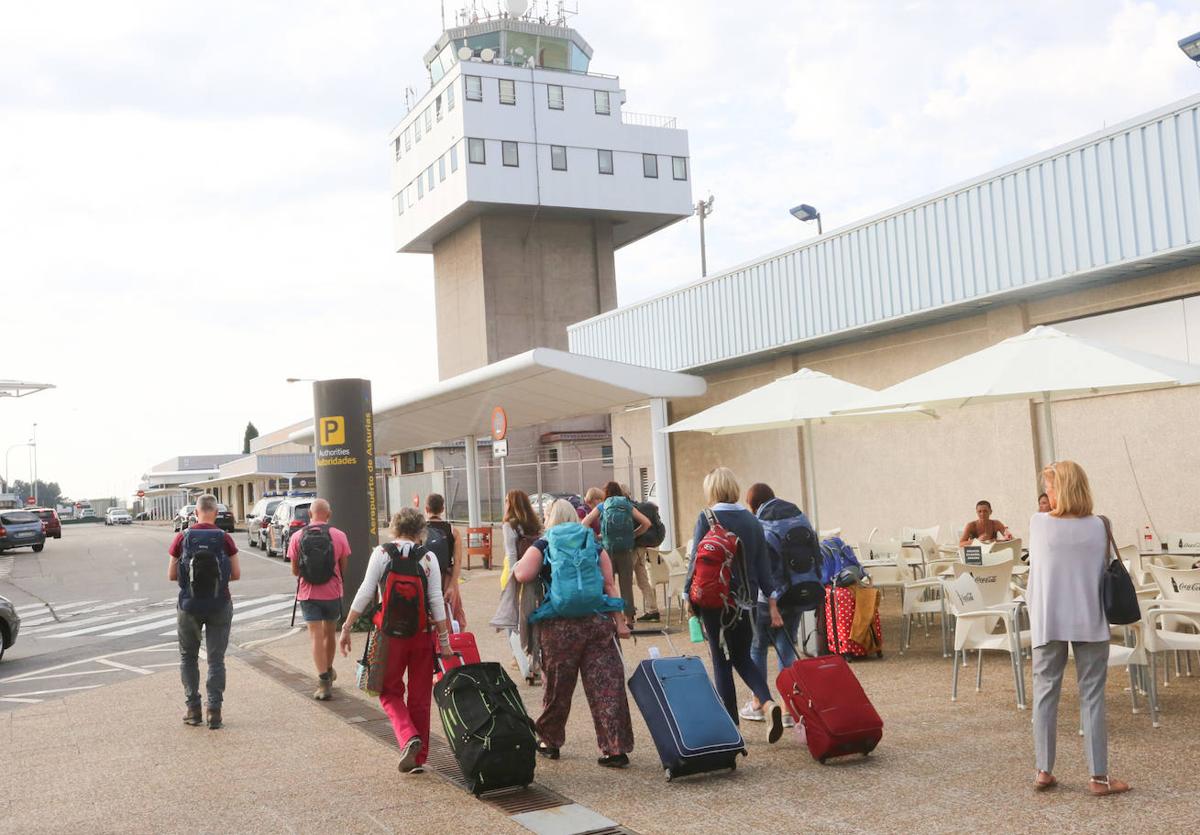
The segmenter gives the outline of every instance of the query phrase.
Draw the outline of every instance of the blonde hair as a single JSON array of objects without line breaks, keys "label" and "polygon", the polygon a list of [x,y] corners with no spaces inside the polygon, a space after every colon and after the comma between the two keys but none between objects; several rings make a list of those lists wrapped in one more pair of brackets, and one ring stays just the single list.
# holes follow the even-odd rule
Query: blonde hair
[{"label": "blonde hair", "polygon": [[1054,488],[1056,501],[1049,515],[1058,517],[1081,517],[1093,515],[1093,499],[1087,475],[1081,466],[1073,461],[1058,461],[1045,468],[1043,474],[1047,489]]},{"label": "blonde hair", "polygon": [[559,524],[574,522],[578,522],[579,518],[574,506],[568,501],[564,499],[557,499],[548,508],[545,515],[545,529],[547,530]]},{"label": "blonde hair", "polygon": [[393,515],[389,528],[391,535],[395,538],[403,537],[419,542],[422,534],[425,530],[427,525],[425,517],[420,511],[414,508],[406,507]]},{"label": "blonde hair", "polygon": [[703,482],[703,488],[706,504],[710,506],[719,503],[737,503],[740,496],[740,489],[734,474],[728,467],[716,467],[706,475]]},{"label": "blonde hair", "polygon": [[600,487],[590,487],[585,493],[584,500],[588,505],[593,507],[603,501],[605,497],[604,492]]}]

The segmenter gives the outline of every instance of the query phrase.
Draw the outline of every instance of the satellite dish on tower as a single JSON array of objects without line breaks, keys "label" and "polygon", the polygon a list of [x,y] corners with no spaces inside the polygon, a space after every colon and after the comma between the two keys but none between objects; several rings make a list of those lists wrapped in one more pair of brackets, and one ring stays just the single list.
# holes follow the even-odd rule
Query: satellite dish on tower
[{"label": "satellite dish on tower", "polygon": [[512,51],[518,56],[525,56],[525,51],[523,47],[518,46]]},{"label": "satellite dish on tower", "polygon": [[495,57],[495,50],[488,48],[484,48],[480,53],[480,58],[485,62],[491,62]]},{"label": "satellite dish on tower", "polygon": [[473,57],[473,51],[470,47],[462,46],[457,51],[458,58],[462,61],[466,61]]},{"label": "satellite dish on tower", "polygon": [[528,0],[506,0],[507,9],[510,16],[519,18],[527,11],[529,4]]}]

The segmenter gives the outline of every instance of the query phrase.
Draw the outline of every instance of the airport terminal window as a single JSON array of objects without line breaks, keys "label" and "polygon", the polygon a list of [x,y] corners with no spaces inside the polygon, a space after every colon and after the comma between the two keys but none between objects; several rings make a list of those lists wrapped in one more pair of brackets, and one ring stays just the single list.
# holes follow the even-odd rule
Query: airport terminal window
[{"label": "airport terminal window", "polygon": [[643,154],[643,169],[644,177],[649,178],[658,178],[658,169],[657,156],[654,154]]},{"label": "airport terminal window", "polygon": [[441,95],[436,97],[434,105],[436,121],[440,122],[443,117],[443,99]]},{"label": "airport terminal window", "polygon": [[563,171],[567,171],[567,150],[565,146],[550,145],[551,155],[551,166],[553,170]]},{"label": "airport terminal window", "polygon": [[486,153],[484,140],[479,138],[468,138],[468,159],[470,163],[477,164],[486,164]]},{"label": "airport terminal window", "polygon": [[515,80],[511,79],[499,79],[499,100],[501,104],[515,105],[516,101],[516,93]]},{"label": "airport terminal window", "polygon": [[424,471],[424,451],[414,451],[400,454],[399,466],[401,474],[406,474],[419,473]]},{"label": "airport terminal window", "polygon": [[412,144],[412,133],[411,128],[405,130],[403,135],[404,141],[404,149],[407,153],[407,151],[411,150]]},{"label": "airport terminal window", "polygon": [[463,77],[465,78],[465,96],[467,100],[474,101],[482,101],[482,78],[479,76],[468,75]]},{"label": "airport terminal window", "polygon": [[518,143],[514,141],[502,141],[502,165],[510,167],[519,167]]},{"label": "airport terminal window", "polygon": [[421,120],[419,116],[413,123],[412,128],[414,132],[415,140],[418,144],[421,140],[422,136]]},{"label": "airport terminal window", "polygon": [[547,85],[547,89],[548,105],[549,109],[558,110],[564,110],[564,94],[562,85]]},{"label": "airport terminal window", "polygon": [[435,174],[433,165],[431,165],[426,169],[427,185],[427,190],[431,192],[435,189]]},{"label": "airport terminal window", "polygon": [[601,452],[602,464],[606,466],[613,466],[614,461],[613,458],[613,445],[602,445]]},{"label": "airport terminal window", "polygon": [[439,182],[444,181],[446,176],[446,159],[444,154],[438,161],[438,176]]},{"label": "airport terminal window", "polygon": [[687,179],[687,161],[685,157],[672,156],[672,163],[673,179],[682,181]]},{"label": "airport terminal window", "polygon": [[404,196],[402,191],[395,199],[398,215],[403,215],[405,210],[404,201]]},{"label": "airport terminal window", "polygon": [[595,113],[601,115],[607,115],[611,114],[610,99],[609,91],[600,90],[596,90],[594,93]]},{"label": "airport terminal window", "polygon": [[424,112],[423,116],[424,120],[426,133],[431,132],[433,123],[432,120],[431,107],[427,107]]},{"label": "airport terminal window", "polygon": [[452,84],[445,89],[446,106],[447,112],[455,110],[455,85]]},{"label": "airport terminal window", "polygon": [[456,145],[452,146],[450,150],[450,171],[453,172],[457,171],[459,163],[458,160],[458,146]]},{"label": "airport terminal window", "polygon": [[612,150],[598,149],[598,169],[600,174],[613,175],[613,155]]},{"label": "airport terminal window", "polygon": [[398,136],[394,141],[395,160],[399,160],[401,157],[401,138]]},{"label": "airport terminal window", "polygon": [[557,448],[546,449],[548,466],[553,467],[557,467],[559,460],[559,452]]},{"label": "airport terminal window", "polygon": [[424,194],[424,181],[423,177],[419,176],[416,178],[417,194],[418,200],[423,198]]}]

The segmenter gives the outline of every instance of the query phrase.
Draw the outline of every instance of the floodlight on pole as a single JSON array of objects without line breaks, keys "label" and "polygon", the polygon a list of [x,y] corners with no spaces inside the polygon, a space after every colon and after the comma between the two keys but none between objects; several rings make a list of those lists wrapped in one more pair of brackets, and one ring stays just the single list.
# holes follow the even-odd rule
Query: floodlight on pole
[{"label": "floodlight on pole", "polygon": [[816,220],[818,228],[818,235],[824,234],[823,232],[820,212],[812,206],[807,204],[801,204],[794,207],[790,210],[790,214],[798,220],[805,222]]},{"label": "floodlight on pole", "polygon": [[1200,31],[1178,41],[1178,46],[1188,58],[1200,65]]}]

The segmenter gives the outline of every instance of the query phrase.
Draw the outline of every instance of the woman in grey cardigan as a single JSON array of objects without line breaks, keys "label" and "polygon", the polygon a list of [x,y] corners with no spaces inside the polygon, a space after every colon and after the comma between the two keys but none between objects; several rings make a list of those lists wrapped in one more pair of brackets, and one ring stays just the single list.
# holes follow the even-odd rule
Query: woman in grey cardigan
[{"label": "woman in grey cardigan", "polygon": [[1058,784],[1052,773],[1054,764],[1057,711],[1069,645],[1074,653],[1086,749],[1091,775],[1089,789],[1096,797],[1128,791],[1129,784],[1108,777],[1105,691],[1108,663],[1110,632],[1099,592],[1108,557],[1108,535],[1104,520],[1092,514],[1093,502],[1087,476],[1077,462],[1055,462],[1042,472],[1052,508],[1049,513],[1036,513],[1030,521],[1028,601],[1033,651],[1034,699],[1034,729],[1037,770],[1035,790],[1051,789]]}]

